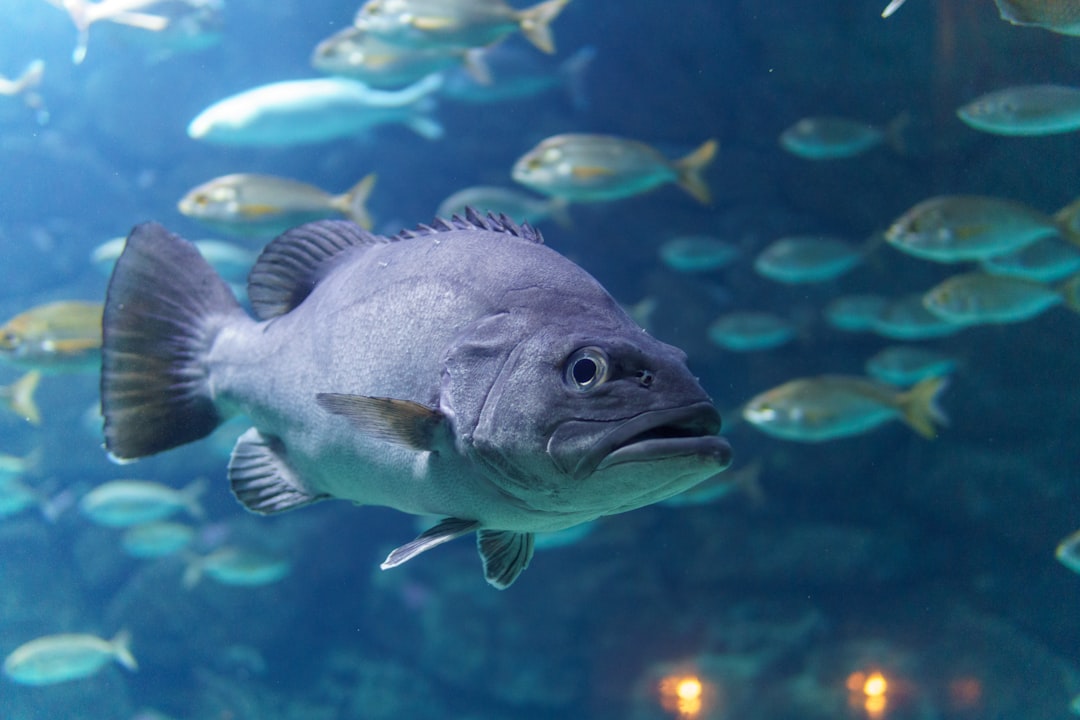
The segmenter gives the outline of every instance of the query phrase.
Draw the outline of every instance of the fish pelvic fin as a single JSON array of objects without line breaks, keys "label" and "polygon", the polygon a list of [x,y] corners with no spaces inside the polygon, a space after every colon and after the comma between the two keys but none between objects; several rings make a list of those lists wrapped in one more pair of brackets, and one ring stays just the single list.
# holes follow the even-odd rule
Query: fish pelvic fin
[{"label": "fish pelvic fin", "polygon": [[230,323],[248,319],[229,288],[192,244],[155,223],[145,223],[134,228],[110,278],[103,318],[101,397],[106,450],[117,460],[136,459],[197,440],[211,433],[223,419],[213,400],[205,357],[220,329]]},{"label": "fish pelvic fin", "polygon": [[930,439],[936,438],[937,426],[946,426],[950,423],[948,417],[938,404],[939,396],[948,385],[949,379],[946,375],[922,380],[909,390],[897,396],[904,421],[921,436]]},{"label": "fish pelvic fin", "polygon": [[482,560],[485,577],[488,583],[500,590],[508,588],[528,565],[534,553],[534,534],[492,530],[478,530],[477,539],[478,550]]},{"label": "fish pelvic fin", "polygon": [[674,161],[673,165],[677,173],[677,181],[679,185],[697,200],[703,204],[712,204],[711,193],[703,175],[704,170],[715,158],[719,146],[715,139],[709,139],[690,154],[678,160]]},{"label": "fish pelvic fin", "polygon": [[298,476],[286,460],[284,447],[279,439],[265,436],[255,428],[250,428],[240,436],[231,454],[228,470],[228,475],[232,492],[241,504],[249,511],[260,514],[275,514],[307,505],[329,497],[324,494],[316,495],[305,489]]},{"label": "fish pelvic fin", "polygon": [[5,395],[9,406],[13,412],[24,418],[33,425],[41,425],[41,413],[33,397],[41,379],[41,371],[33,370],[24,375],[6,389]]},{"label": "fish pelvic fin", "polygon": [[439,430],[445,426],[445,416],[439,411],[408,400],[329,393],[319,393],[315,396],[319,405],[328,412],[345,417],[363,434],[398,444],[419,451],[431,451],[437,448]]},{"label": "fish pelvic fin", "polygon": [[549,54],[555,53],[554,39],[549,24],[559,15],[570,0],[547,0],[520,12],[519,17],[520,28],[525,37],[535,46],[542,51]]},{"label": "fish pelvic fin", "polygon": [[417,536],[414,540],[393,550],[379,567],[384,570],[396,567],[413,558],[421,553],[479,529],[480,525],[478,521],[465,520],[451,517],[443,520],[433,527]]},{"label": "fish pelvic fin", "polygon": [[366,205],[376,181],[377,177],[376,173],[369,173],[344,194],[333,198],[332,203],[333,207],[365,230],[371,230],[373,226],[373,220],[368,211]]},{"label": "fish pelvic fin", "polygon": [[122,628],[109,642],[114,657],[118,663],[128,670],[133,672],[138,670],[138,664],[130,649],[131,636],[128,630]]}]

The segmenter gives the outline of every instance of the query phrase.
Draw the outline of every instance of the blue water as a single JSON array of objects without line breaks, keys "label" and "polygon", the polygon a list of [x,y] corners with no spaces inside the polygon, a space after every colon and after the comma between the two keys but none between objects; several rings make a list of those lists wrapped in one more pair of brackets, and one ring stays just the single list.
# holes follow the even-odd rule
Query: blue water
[{"label": "blue water", "polygon": [[[91,678],[34,689],[0,677],[0,719],[257,719],[779,718],[1064,719],[1080,686],[1080,579],[1053,558],[1056,544],[1080,525],[1079,317],[1061,307],[1023,324],[974,328],[926,344],[960,360],[942,403],[952,422],[931,442],[895,422],[856,437],[811,446],[774,439],[737,420],[739,406],[752,396],[796,376],[862,372],[863,362],[890,341],[831,329],[820,311],[844,293],[920,293],[955,271],[880,247],[852,274],[823,285],[784,287],[753,273],[753,254],[784,234],[822,232],[862,241],[921,199],[944,193],[978,193],[1020,200],[1049,213],[1080,194],[1079,137],[1003,138],[977,133],[955,119],[955,108],[979,94],[1010,85],[1073,80],[1080,69],[1080,40],[1002,22],[990,0],[913,0],[886,22],[876,1],[574,2],[553,25],[560,59],[589,44],[598,50],[586,78],[587,108],[558,91],[492,105],[439,104],[446,137],[432,143],[401,127],[380,128],[370,136],[293,149],[226,149],[188,139],[184,127],[202,108],[225,96],[266,82],[315,76],[306,63],[314,44],[349,23],[356,5],[325,0],[228,0],[220,44],[163,58],[147,33],[94,25],[83,64],[71,63],[76,32],[64,13],[40,0],[5,0],[0,6],[0,73],[12,78],[34,57],[45,60],[44,114],[0,96],[0,316],[7,318],[48,300],[104,298],[106,279],[88,260],[92,248],[150,218],[191,239],[213,235],[175,209],[185,191],[212,177],[233,172],[271,172],[341,191],[372,170],[380,176],[369,206],[384,233],[426,222],[442,198],[469,184],[507,185],[512,161],[543,138],[561,132],[599,132],[641,139],[673,158],[715,136],[722,150],[706,174],[715,202],[704,207],[672,185],[624,202],[572,207],[573,227],[542,224],[546,242],[589,270],[623,303],[655,299],[650,332],[682,348],[723,413],[738,467],[761,461],[760,495],[738,492],[706,506],[648,508],[605,519],[576,543],[538,551],[529,569],[504,593],[485,584],[473,542],[460,539],[386,573],[377,564],[418,530],[412,518],[384,509],[324,503],[269,519],[246,513],[229,494],[224,472],[232,437],[218,437],[122,467],[107,461],[94,417],[96,375],[47,375],[37,396],[45,419],[40,428],[0,413],[0,453],[42,456],[24,480],[47,495],[80,495],[107,479],[142,478],[182,487],[198,476],[209,479],[200,551],[225,543],[253,547],[293,563],[284,581],[251,589],[204,581],[185,591],[182,559],[136,560],[122,553],[118,531],[95,526],[73,507],[51,523],[32,510],[0,520],[0,657],[42,634],[131,632],[138,673],[110,665]],[[913,117],[902,150],[880,147],[850,160],[814,163],[785,154],[775,139],[804,115],[840,115],[883,124],[905,110]],[[708,343],[705,329],[716,316],[734,309],[769,310],[796,322],[798,341],[779,350],[736,356]],[[741,245],[744,258],[721,272],[691,277],[663,268],[656,252],[662,241],[679,234],[711,234]],[[702,707],[671,700],[670,679],[698,677]],[[883,705],[868,700],[860,680],[878,670],[889,682]],[[22,371],[2,366],[0,384],[12,383]]]}]

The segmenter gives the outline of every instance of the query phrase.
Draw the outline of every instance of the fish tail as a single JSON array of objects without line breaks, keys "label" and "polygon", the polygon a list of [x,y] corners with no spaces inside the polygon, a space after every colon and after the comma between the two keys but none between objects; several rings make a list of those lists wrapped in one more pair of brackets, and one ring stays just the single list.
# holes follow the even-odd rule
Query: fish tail
[{"label": "fish tail", "polygon": [[205,513],[200,501],[201,496],[207,488],[207,482],[205,478],[199,477],[194,480],[180,491],[184,501],[184,506],[187,511],[192,517],[200,520],[205,517]]},{"label": "fish tail", "polygon": [[948,385],[949,379],[945,375],[922,380],[909,390],[899,395],[899,405],[902,412],[904,421],[922,436],[931,439],[936,436],[937,426],[946,426],[949,422],[948,417],[938,404],[939,396]]},{"label": "fish tail", "polygon": [[41,415],[34,398],[34,394],[39,384],[41,377],[41,373],[35,370],[27,373],[9,387],[9,394],[8,403],[13,412],[24,418],[33,425],[39,425],[41,421]]},{"label": "fish tail", "polygon": [[1053,220],[1057,223],[1059,231],[1063,238],[1075,245],[1080,246],[1080,198],[1077,198],[1061,209],[1053,215]]},{"label": "fish tail", "polygon": [[908,152],[905,137],[905,133],[911,124],[911,113],[905,110],[892,119],[884,128],[884,137],[887,143],[893,151],[899,155],[904,155]]},{"label": "fish tail", "polygon": [[130,671],[136,671],[138,668],[138,664],[130,649],[131,636],[129,630],[123,629],[115,635],[109,643],[115,658],[117,662]]},{"label": "fish tail", "polygon": [[365,230],[370,230],[373,226],[373,221],[366,207],[366,203],[374,186],[377,177],[375,173],[369,173],[347,192],[333,199],[333,206]]},{"label": "fish tail", "polygon": [[520,23],[521,31],[530,42],[545,53],[553,54],[555,50],[554,40],[550,28],[550,24],[561,12],[570,0],[547,0],[522,11],[520,15]]},{"label": "fish tail", "polygon": [[1064,303],[1066,307],[1074,312],[1080,313],[1080,274],[1076,274],[1064,282],[1059,289]]},{"label": "fish tail", "polygon": [[586,88],[586,74],[598,52],[594,46],[584,46],[560,64],[558,71],[563,83],[572,106],[576,111],[583,111],[588,108],[589,100]]},{"label": "fish tail", "polygon": [[708,186],[703,177],[703,171],[714,159],[719,145],[716,140],[710,139],[688,155],[678,160],[674,161],[673,165],[678,174],[678,184],[702,204],[711,204],[711,194]]},{"label": "fish tail", "polygon": [[549,215],[560,227],[568,229],[574,226],[573,220],[568,210],[570,203],[565,197],[553,197],[548,204],[548,209]]},{"label": "fish tail", "polygon": [[103,318],[101,397],[106,449],[115,460],[135,459],[191,442],[210,434],[223,419],[213,401],[205,357],[219,330],[238,318],[247,318],[227,285],[192,244],[155,223],[143,223],[133,230],[110,278]]}]

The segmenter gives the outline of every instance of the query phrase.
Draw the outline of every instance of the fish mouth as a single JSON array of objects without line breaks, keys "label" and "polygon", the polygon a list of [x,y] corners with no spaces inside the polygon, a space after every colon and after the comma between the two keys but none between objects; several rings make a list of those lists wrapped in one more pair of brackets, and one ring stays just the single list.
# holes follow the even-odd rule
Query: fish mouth
[{"label": "fish mouth", "polygon": [[685,407],[645,412],[626,421],[602,437],[574,468],[573,477],[579,480],[596,471],[631,462],[652,461],[677,457],[698,456],[717,465],[717,473],[731,464],[732,452],[729,443],[717,434],[721,427],[721,417],[711,402],[704,401]]}]

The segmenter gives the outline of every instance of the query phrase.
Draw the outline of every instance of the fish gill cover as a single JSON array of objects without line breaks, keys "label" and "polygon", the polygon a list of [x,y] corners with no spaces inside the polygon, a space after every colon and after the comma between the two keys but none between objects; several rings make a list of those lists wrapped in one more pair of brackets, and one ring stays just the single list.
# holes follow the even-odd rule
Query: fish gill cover
[{"label": "fish gill cover", "polygon": [[[1080,706],[1077,0],[599,3],[500,0],[8,0],[0,22],[0,715],[33,718],[1066,718]],[[172,364],[182,387],[211,378],[212,422],[163,403],[128,426],[159,440],[162,423],[177,430],[171,441],[208,432],[207,438],[118,466],[105,454],[99,378],[103,306],[110,275],[133,227],[150,220],[195,243],[182,264],[126,281],[167,299],[153,311],[203,302],[210,326],[180,315],[186,338],[217,330],[219,359],[209,376]],[[487,502],[531,498],[537,456],[578,478],[578,485],[540,484],[549,505],[587,502],[595,519],[549,532],[478,526],[467,505],[446,513],[455,486],[423,485],[432,463],[445,462],[452,448],[490,447],[470,485]],[[716,437],[715,413],[692,396],[693,415],[595,435],[599,419],[634,415],[628,398],[660,397],[674,376],[687,394],[698,384],[722,417],[732,467],[679,493],[678,473],[620,475],[648,450]],[[457,328],[464,306],[480,307],[465,278],[503,276],[507,257],[519,258],[503,301],[555,286],[548,312],[505,314],[497,322]],[[546,427],[551,447],[506,450],[520,424],[499,421],[532,409],[551,387],[578,424]],[[393,486],[371,495],[379,476],[341,451],[326,457],[296,438],[363,438]],[[832,238],[849,250],[841,270],[828,253],[785,253],[783,283],[769,248],[794,238]],[[131,371],[134,397],[185,342],[135,346],[151,352]],[[271,517],[245,511],[267,489],[278,502],[335,494],[360,504],[325,501]],[[721,319],[768,316],[783,342],[720,334]],[[456,232],[493,231],[503,240],[454,263]],[[620,477],[617,508],[587,495],[594,468]],[[504,352],[496,330],[553,327],[515,355]],[[470,220],[435,219],[451,197],[483,198]],[[326,282],[374,303],[364,325]],[[213,301],[232,294],[250,324],[229,324]],[[179,302],[167,291],[195,278],[198,300]],[[369,245],[426,248],[423,263]],[[408,261],[430,280],[387,282]],[[264,343],[221,355],[257,327]],[[473,382],[485,367],[498,390],[488,397]],[[461,337],[454,353],[431,350],[435,338]],[[305,481],[333,465],[333,488]],[[267,373],[305,353],[302,371]],[[511,478],[501,487],[476,485],[477,477]],[[446,430],[475,424],[471,439]]]}]

